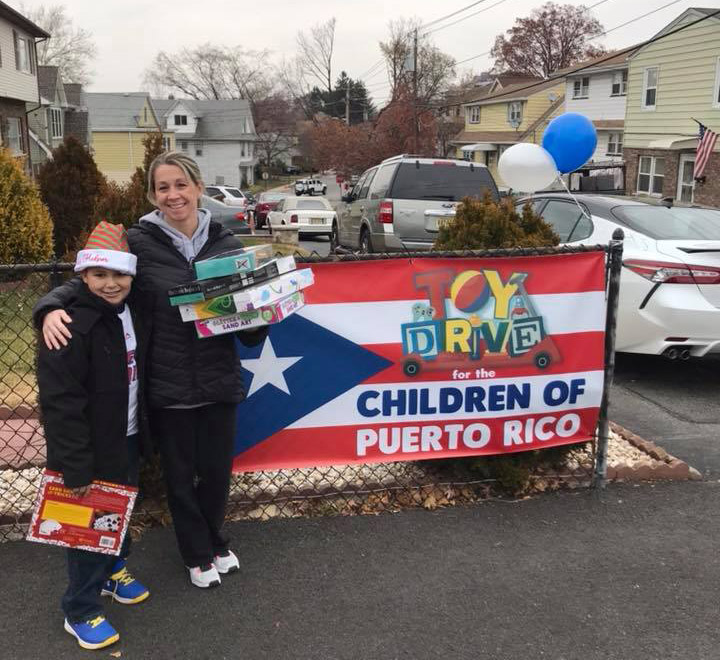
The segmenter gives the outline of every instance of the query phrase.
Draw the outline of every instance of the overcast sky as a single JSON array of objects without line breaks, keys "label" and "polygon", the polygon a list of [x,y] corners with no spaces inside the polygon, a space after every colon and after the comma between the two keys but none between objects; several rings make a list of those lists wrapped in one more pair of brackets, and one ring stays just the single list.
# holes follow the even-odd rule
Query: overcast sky
[{"label": "overcast sky", "polygon": [[[93,33],[99,53],[93,65],[94,77],[88,91],[130,92],[142,89],[143,74],[159,50],[174,52],[185,46],[191,47],[208,42],[272,50],[272,60],[294,55],[296,33],[333,16],[337,18],[334,72],[347,71],[352,78],[362,77],[381,57],[377,42],[387,37],[389,20],[416,16],[427,23],[471,4],[470,0],[286,0],[242,2],[235,0],[181,0],[149,2],[145,0],[24,0],[25,7],[62,3],[75,24]],[[433,27],[449,24],[482,9],[486,10],[439,31],[431,36],[437,46],[460,61],[490,50],[495,36],[510,28],[516,18],[525,16],[543,3],[537,0],[485,0],[476,6]],[[680,1],[626,27],[614,31],[598,41],[610,49],[623,47],[650,37],[690,6],[720,7],[720,0]],[[607,30],[667,4],[672,0],[604,0],[593,12]],[[381,106],[389,89],[384,71],[377,71],[364,78],[374,101]],[[492,66],[491,58],[484,56],[462,65],[459,73],[470,69],[479,72]],[[19,0],[9,0],[9,4],[19,10]],[[585,5],[591,6],[600,0],[586,0]],[[583,5],[578,0],[568,0],[570,4]]]}]

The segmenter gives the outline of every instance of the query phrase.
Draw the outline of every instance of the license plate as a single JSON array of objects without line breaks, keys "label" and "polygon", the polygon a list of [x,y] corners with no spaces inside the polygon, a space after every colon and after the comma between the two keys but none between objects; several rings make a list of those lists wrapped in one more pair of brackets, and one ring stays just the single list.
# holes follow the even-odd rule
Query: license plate
[{"label": "license plate", "polygon": [[311,218],[310,220],[310,224],[317,225],[325,224],[324,223],[324,219],[320,218]]}]

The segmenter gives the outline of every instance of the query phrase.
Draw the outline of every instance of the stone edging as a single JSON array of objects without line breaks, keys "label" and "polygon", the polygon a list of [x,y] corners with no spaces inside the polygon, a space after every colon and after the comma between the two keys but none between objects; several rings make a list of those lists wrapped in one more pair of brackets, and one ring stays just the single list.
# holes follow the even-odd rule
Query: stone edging
[{"label": "stone edging", "polygon": [[607,468],[607,481],[635,481],[658,480],[702,480],[702,476],[697,470],[678,458],[673,456],[662,448],[630,431],[616,423],[610,422],[611,429],[630,444],[654,459],[653,464],[636,466],[630,465],[623,465]]}]

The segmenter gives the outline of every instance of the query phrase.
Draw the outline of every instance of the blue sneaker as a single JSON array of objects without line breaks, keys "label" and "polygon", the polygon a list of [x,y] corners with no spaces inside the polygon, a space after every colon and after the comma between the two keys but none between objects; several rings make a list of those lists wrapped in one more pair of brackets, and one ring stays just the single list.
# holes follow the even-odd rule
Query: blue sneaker
[{"label": "blue sneaker", "polygon": [[135,579],[126,568],[124,560],[118,560],[109,579],[105,583],[102,588],[101,595],[110,596],[116,601],[123,604],[136,604],[141,602],[148,598],[150,594],[149,590]]},{"label": "blue sneaker", "polygon": [[109,624],[103,615],[99,615],[84,622],[72,623],[66,619],[64,623],[64,629],[77,639],[79,645],[83,648],[92,650],[106,647],[118,641],[120,636],[115,629]]}]

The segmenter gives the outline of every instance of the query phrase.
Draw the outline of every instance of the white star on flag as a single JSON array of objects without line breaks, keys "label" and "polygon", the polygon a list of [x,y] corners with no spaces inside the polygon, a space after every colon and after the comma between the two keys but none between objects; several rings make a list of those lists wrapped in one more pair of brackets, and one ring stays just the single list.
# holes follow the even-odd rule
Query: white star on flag
[{"label": "white star on flag", "polygon": [[247,359],[242,360],[242,366],[253,374],[252,383],[247,395],[249,397],[265,385],[270,384],[289,395],[290,392],[283,373],[303,357],[277,357],[269,337],[265,341],[259,358]]}]

